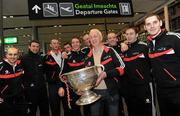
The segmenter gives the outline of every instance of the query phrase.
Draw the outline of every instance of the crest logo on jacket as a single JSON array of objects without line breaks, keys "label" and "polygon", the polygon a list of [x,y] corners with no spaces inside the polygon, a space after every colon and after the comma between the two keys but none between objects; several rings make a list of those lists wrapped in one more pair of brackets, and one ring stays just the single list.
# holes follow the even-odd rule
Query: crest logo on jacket
[{"label": "crest logo on jacket", "polygon": [[89,66],[91,66],[91,62],[89,60],[88,65]]},{"label": "crest logo on jacket", "polygon": [[162,47],[157,49],[158,51],[162,51],[166,50],[166,48]]},{"label": "crest logo on jacket", "polygon": [[9,74],[11,73],[7,70],[5,70],[5,74]]},{"label": "crest logo on jacket", "polygon": [[136,52],[132,53],[132,55],[136,55],[141,54],[139,52]]}]

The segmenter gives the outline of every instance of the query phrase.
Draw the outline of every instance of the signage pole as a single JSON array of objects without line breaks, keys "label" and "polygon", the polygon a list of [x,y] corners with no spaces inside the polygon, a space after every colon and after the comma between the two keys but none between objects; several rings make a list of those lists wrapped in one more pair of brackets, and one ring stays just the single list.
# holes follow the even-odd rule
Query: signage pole
[{"label": "signage pole", "polygon": [[32,29],[32,40],[39,40],[38,37],[38,27],[37,26],[33,26]]},{"label": "signage pole", "polygon": [[4,55],[4,48],[3,35],[3,7],[2,3],[3,5],[3,0],[0,0],[0,59],[2,59]]},{"label": "signage pole", "polygon": [[105,16],[105,23],[104,21],[105,29],[105,34],[107,35],[108,34],[107,25],[107,20]]}]

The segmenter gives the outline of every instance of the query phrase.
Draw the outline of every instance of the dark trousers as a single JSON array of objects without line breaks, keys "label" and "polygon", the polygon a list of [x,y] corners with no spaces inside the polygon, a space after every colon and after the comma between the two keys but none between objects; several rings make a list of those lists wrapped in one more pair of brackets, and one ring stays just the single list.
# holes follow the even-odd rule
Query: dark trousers
[{"label": "dark trousers", "polygon": [[90,113],[90,105],[84,105],[83,108],[84,116],[91,116]]},{"label": "dark trousers", "polygon": [[63,104],[65,105],[64,108],[65,106],[64,110],[65,108],[64,112],[64,116],[81,116],[80,106],[76,105],[75,101],[76,102],[77,99],[78,101],[79,96],[70,89],[69,88],[70,94],[70,98],[71,110],[68,106],[68,97],[67,99],[68,95],[67,97],[67,92],[65,93],[65,97],[63,97]]},{"label": "dark trousers", "polygon": [[157,90],[157,94],[158,102],[160,110],[160,112],[161,116],[180,116],[180,87],[178,88],[172,88],[160,90]]},{"label": "dark trousers", "polygon": [[124,95],[126,106],[127,104],[128,116],[152,116],[152,98],[150,88],[148,84],[145,85],[127,86],[126,87],[128,88],[124,89],[127,91],[125,95]]},{"label": "dark trousers", "polygon": [[38,106],[40,111],[40,116],[49,116],[49,106],[47,93],[47,89],[45,85],[45,83],[43,86],[39,87],[30,87],[26,89],[26,98],[31,105],[29,107],[29,111],[28,116],[36,116],[37,108]]},{"label": "dark trousers", "polygon": [[151,109],[152,105],[151,103],[145,103],[145,101],[143,101],[140,99],[133,97],[128,97],[130,98],[125,98],[125,101],[127,106],[128,112],[128,116],[152,116],[152,107]]},{"label": "dark trousers", "polygon": [[108,90],[93,90],[99,95],[101,95],[101,98],[97,101],[91,104],[90,105],[90,112],[91,116],[119,116],[119,96],[118,92],[113,94],[114,95],[110,95]]},{"label": "dark trousers", "polygon": [[119,116],[124,116],[125,115],[124,112],[125,114],[123,104],[123,99],[121,91],[121,89],[119,89]]},{"label": "dark trousers", "polygon": [[26,103],[23,96],[14,96],[16,97],[7,98],[9,99],[4,99],[4,102],[0,103],[0,116],[27,116],[27,104],[28,106],[27,101]]},{"label": "dark trousers", "polygon": [[67,109],[66,105],[63,104],[65,104],[62,100],[63,98],[58,95],[58,93],[59,85],[57,84],[48,84],[49,95],[49,99],[51,111],[52,116],[60,116],[61,112],[60,110],[61,110],[60,106],[61,100],[63,105],[64,111],[65,113]]}]

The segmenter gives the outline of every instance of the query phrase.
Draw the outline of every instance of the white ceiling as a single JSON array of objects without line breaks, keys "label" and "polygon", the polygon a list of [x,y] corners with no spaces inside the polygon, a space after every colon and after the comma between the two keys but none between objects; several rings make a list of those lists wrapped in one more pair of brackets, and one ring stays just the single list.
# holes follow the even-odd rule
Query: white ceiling
[{"label": "white ceiling", "polygon": [[[135,13],[139,13],[140,14],[135,14],[134,17],[128,17],[106,18],[93,18],[65,19],[61,19],[39,20],[29,20],[28,13],[28,5],[27,0],[3,0],[3,16],[7,16],[9,17],[4,19],[3,20],[4,36],[18,36],[19,38],[19,45],[25,44],[26,43],[31,39],[32,31],[32,26],[38,26],[39,38],[39,40],[46,42],[47,42],[52,38],[56,37],[61,38],[61,42],[67,41],[72,38],[72,36],[76,35],[80,36],[87,31],[92,28],[97,28],[101,30],[105,35],[105,30],[113,30],[116,32],[120,32],[123,28],[129,24],[137,21],[143,17],[147,12],[151,12],[161,7],[168,2],[172,1],[174,0],[132,0],[133,4],[133,9]],[[13,16],[15,17],[11,18],[8,16]],[[106,21],[107,25],[104,25]],[[23,29],[19,29],[22,28],[23,26]],[[14,28],[19,28],[17,29]]]}]

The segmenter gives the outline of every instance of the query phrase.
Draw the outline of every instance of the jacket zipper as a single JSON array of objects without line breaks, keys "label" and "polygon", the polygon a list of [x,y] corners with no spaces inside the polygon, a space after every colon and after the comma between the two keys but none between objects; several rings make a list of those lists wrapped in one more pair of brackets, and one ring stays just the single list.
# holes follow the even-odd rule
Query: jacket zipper
[{"label": "jacket zipper", "polygon": [[137,68],[136,71],[141,78],[141,79],[145,79],[144,78],[140,72],[139,72]]},{"label": "jacket zipper", "polygon": [[7,85],[2,89],[1,94],[8,88],[8,85]]},{"label": "jacket zipper", "polygon": [[55,74],[55,70],[52,75],[52,79],[53,78]]},{"label": "jacket zipper", "polygon": [[172,78],[172,79],[176,81],[176,78],[165,68],[162,69]]}]

